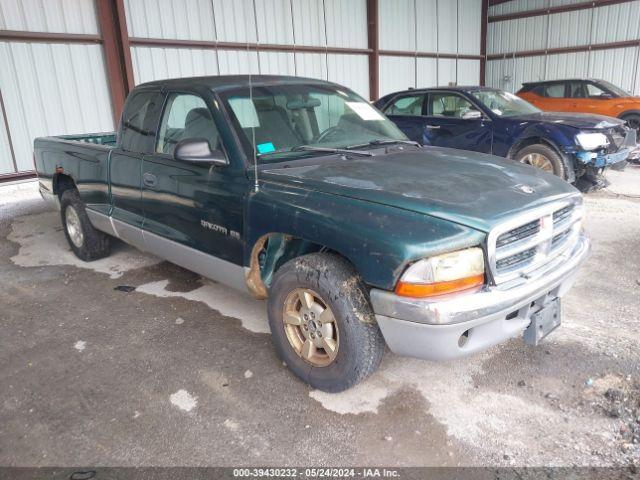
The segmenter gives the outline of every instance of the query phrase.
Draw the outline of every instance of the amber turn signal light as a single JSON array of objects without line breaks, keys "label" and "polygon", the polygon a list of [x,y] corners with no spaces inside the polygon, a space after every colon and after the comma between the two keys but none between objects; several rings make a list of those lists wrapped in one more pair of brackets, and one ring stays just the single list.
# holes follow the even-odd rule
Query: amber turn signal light
[{"label": "amber turn signal light", "polygon": [[398,282],[395,293],[400,296],[421,298],[442,295],[452,293],[460,292],[481,287],[485,282],[484,274],[480,274],[469,277],[454,280],[438,282],[427,284]]}]

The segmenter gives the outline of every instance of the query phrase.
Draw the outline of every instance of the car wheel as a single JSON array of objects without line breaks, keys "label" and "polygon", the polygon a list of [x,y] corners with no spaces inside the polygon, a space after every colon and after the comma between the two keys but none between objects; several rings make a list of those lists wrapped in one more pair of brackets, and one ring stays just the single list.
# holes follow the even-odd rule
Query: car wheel
[{"label": "car wheel", "polygon": [[102,258],[109,255],[110,251],[110,240],[108,236],[94,228],[89,219],[82,201],[79,196],[78,191],[74,189],[70,189],[63,192],[60,199],[61,209],[61,218],[67,240],[75,255],[82,260],[86,261],[90,261]]},{"label": "car wheel", "polygon": [[348,389],[363,380],[376,370],[381,361],[385,346],[383,338],[375,319],[366,287],[351,264],[339,256],[325,253],[314,253],[290,260],[276,272],[269,290],[268,305],[269,323],[277,353],[296,376],[313,387],[328,392],[338,392]]},{"label": "car wheel", "polygon": [[627,114],[629,115],[622,116],[621,119],[627,122],[628,126],[632,128],[639,132],[640,132],[640,114]]},{"label": "car wheel", "polygon": [[566,174],[564,164],[560,156],[551,148],[545,145],[539,144],[535,144],[524,148],[517,153],[516,160],[522,163],[530,165],[534,167],[554,174],[566,180]]}]

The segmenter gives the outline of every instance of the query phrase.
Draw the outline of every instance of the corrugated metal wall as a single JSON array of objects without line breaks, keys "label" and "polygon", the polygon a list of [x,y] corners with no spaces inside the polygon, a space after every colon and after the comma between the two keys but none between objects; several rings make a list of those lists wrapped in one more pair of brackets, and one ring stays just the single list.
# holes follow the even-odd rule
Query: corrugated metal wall
[{"label": "corrugated metal wall", "polygon": [[[3,115],[0,111],[0,175],[32,170],[33,139],[38,136],[107,131],[113,130],[112,111],[101,45],[95,44],[71,44],[38,42],[0,41],[0,90],[4,104],[8,126],[4,126]],[[97,34],[98,28],[93,0],[0,0],[0,29],[9,30],[62,33]],[[9,133],[15,155],[15,166],[9,146]]]},{"label": "corrugated metal wall", "polygon": [[[172,2],[168,0],[125,0],[129,36],[137,38],[173,39],[282,45],[295,45],[367,49],[367,25],[366,0],[182,0]],[[365,97],[369,97],[368,56],[363,54],[283,52],[262,52],[220,49],[152,46],[135,46],[131,47],[135,82],[140,83],[157,79],[194,75],[256,73],[269,74],[285,74],[323,78],[346,85]]]},{"label": "corrugated metal wall", "polygon": [[[480,55],[481,33],[481,0],[379,0],[380,50],[387,50],[465,55]],[[452,82],[459,84],[477,84],[479,80],[480,59],[430,58],[384,55],[380,59],[380,95],[411,87],[426,87],[438,85],[446,85]]]},{"label": "corrugated metal wall", "polygon": [[[181,76],[247,73],[286,74],[327,79],[350,87],[368,99],[370,94],[367,11],[367,0],[123,0],[131,51],[134,83]],[[97,5],[108,10],[116,4],[97,4],[96,0],[0,0],[0,28],[4,35],[0,43],[0,86],[4,107],[0,108],[0,175],[32,170],[32,140],[37,136],[114,130],[113,113],[111,95],[118,97],[123,82],[111,57],[107,74]],[[481,0],[379,0],[380,49],[388,51],[380,57],[380,94],[413,86],[427,86],[452,82],[476,84],[479,80],[480,58],[458,58],[459,55],[480,57]],[[268,51],[247,51],[237,46],[244,43],[270,45]],[[35,33],[28,40],[11,31]],[[66,35],[65,39],[46,37],[46,33]],[[406,56],[408,52],[429,53],[425,56]],[[349,53],[336,50],[341,48],[363,50]],[[181,43],[194,40],[198,45]],[[216,48],[216,41],[227,45]],[[290,51],[298,45],[302,50]]]},{"label": "corrugated metal wall", "polygon": [[[508,20],[488,23],[487,55],[569,47],[579,47],[616,42],[640,40],[640,0],[534,17]],[[605,79],[635,94],[640,94],[640,67],[639,62],[640,46],[630,46],[621,48],[509,58],[495,59],[487,62],[486,77],[487,85],[516,92],[524,82],[529,81],[576,77],[592,77]],[[584,3],[584,0],[515,0],[490,7],[488,16],[501,15],[574,3]]]}]

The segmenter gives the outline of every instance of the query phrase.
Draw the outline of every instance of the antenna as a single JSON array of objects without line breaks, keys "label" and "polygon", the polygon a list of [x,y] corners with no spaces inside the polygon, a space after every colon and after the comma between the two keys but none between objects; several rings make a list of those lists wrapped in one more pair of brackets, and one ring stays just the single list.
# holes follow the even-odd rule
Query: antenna
[{"label": "antenna", "polygon": [[[258,171],[258,164],[256,146],[255,126],[255,122],[252,122],[251,128],[252,140],[252,147],[254,171],[254,192],[259,192]],[[249,95],[251,108],[255,109],[253,98],[252,71],[252,63],[249,57],[248,59],[249,71]],[[257,18],[255,8],[255,1],[253,3],[254,13],[254,17],[256,36],[256,54],[258,57],[258,46],[259,40],[257,28]],[[250,58],[250,48],[249,37],[247,34],[247,49],[248,55]],[[249,30],[247,27],[247,33]]]}]

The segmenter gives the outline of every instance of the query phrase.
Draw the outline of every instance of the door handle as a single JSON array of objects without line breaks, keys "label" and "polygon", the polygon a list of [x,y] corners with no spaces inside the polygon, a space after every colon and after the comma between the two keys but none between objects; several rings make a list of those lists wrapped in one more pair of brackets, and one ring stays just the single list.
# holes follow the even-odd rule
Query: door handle
[{"label": "door handle", "polygon": [[143,175],[143,182],[145,186],[152,187],[157,185],[157,178],[154,174],[147,172],[146,171]]},{"label": "door handle", "polygon": [[426,125],[426,128],[432,130],[436,129],[440,129],[441,127],[437,125]]}]

